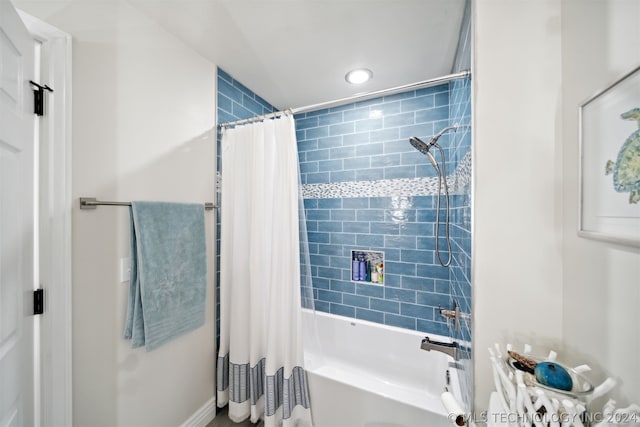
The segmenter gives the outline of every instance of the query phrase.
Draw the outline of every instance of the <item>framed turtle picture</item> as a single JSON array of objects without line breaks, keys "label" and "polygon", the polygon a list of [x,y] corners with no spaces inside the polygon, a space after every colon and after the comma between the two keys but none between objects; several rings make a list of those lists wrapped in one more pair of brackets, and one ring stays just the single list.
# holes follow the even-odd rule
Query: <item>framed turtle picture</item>
[{"label": "framed turtle picture", "polygon": [[580,177],[579,227],[578,232],[580,236],[640,247],[640,66],[633,70],[603,90],[590,98],[579,107]]}]

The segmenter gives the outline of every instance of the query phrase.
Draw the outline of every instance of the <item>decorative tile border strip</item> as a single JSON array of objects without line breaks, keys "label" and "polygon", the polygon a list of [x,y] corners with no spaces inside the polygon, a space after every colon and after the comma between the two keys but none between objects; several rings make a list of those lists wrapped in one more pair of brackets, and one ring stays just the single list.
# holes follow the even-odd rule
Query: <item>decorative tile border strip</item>
[{"label": "decorative tile border strip", "polygon": [[448,177],[448,183],[451,183],[450,179],[453,180],[453,184],[451,186],[451,192],[455,194],[459,194],[464,193],[467,188],[471,182],[472,162],[471,151],[469,150],[465,155],[456,168],[453,174]]},{"label": "decorative tile border strip", "polygon": [[[428,178],[413,178],[344,182],[313,184],[306,184],[302,186],[302,194],[304,199],[347,198],[368,197],[416,196],[436,195],[438,191],[438,178],[433,176]],[[447,177],[447,182],[451,195],[461,192],[471,181],[471,152],[469,151],[461,161],[454,172]]]}]

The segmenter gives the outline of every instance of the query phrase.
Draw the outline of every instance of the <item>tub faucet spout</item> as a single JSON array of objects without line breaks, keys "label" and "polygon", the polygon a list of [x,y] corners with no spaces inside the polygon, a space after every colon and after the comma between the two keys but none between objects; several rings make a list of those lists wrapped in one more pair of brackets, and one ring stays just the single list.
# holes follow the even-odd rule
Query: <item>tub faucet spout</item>
[{"label": "tub faucet spout", "polygon": [[432,350],[441,352],[448,355],[456,361],[460,360],[458,352],[459,350],[459,346],[457,342],[447,343],[440,342],[436,341],[432,341],[429,337],[425,337],[421,343],[421,350],[431,351]]}]

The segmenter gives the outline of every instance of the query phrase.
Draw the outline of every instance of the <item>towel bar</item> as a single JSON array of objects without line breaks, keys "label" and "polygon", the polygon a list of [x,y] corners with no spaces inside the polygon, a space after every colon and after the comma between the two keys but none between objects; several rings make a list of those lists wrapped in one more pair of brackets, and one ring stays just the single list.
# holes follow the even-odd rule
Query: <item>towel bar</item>
[{"label": "towel bar", "polygon": [[[122,202],[100,201],[96,200],[96,198],[80,197],[80,209],[96,209],[98,205],[119,206],[131,206],[131,202]],[[205,210],[210,210],[217,209],[217,207],[214,203],[208,202],[204,204],[205,206]]]}]

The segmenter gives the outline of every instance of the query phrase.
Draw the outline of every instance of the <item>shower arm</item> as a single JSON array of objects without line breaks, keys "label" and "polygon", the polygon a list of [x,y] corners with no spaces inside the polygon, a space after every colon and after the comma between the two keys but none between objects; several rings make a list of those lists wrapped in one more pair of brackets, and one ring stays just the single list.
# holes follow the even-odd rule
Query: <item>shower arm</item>
[{"label": "shower arm", "polygon": [[450,130],[457,132],[458,128],[463,127],[470,127],[470,125],[468,124],[456,124],[458,123],[451,125],[444,128],[433,137],[432,138],[427,145],[427,148],[429,148],[434,145],[435,145],[438,139],[445,133]]}]

